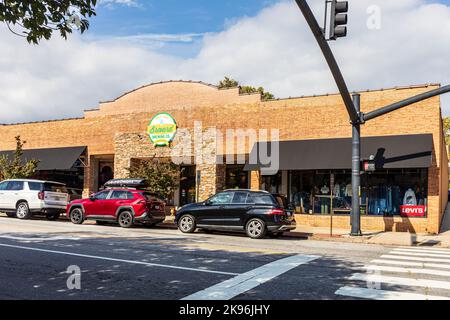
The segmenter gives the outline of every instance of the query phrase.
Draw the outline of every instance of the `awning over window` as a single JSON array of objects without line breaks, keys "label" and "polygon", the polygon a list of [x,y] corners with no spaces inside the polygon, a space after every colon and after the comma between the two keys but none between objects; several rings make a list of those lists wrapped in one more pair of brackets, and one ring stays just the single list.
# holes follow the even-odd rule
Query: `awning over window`
[{"label": "awning over window", "polygon": [[[68,170],[74,167],[75,164],[85,152],[88,147],[84,146],[82,147],[52,148],[53,149],[37,149],[23,150],[23,161],[35,159],[40,161],[38,165],[37,170],[41,171],[62,170]],[[0,155],[7,155],[10,159],[15,151],[0,151]]]},{"label": "awning over window", "polygon": [[[279,170],[308,170],[331,169],[351,169],[352,149],[352,143],[351,138],[340,138],[336,139],[305,140],[297,141],[283,141],[279,143]],[[401,168],[427,168],[431,166],[433,146],[433,136],[430,134],[423,134],[419,135],[386,136],[374,137],[368,137],[362,138],[361,145],[361,154],[363,159],[367,159],[372,155],[376,156],[376,161],[377,167],[386,169]],[[260,157],[258,150],[260,150],[264,158],[264,153],[272,159],[277,159],[271,156],[272,152],[271,144],[260,142],[255,145],[250,155],[250,161],[245,167],[245,171],[251,171],[263,169],[271,165],[263,165],[269,162]],[[252,163],[252,158],[257,160]]]}]

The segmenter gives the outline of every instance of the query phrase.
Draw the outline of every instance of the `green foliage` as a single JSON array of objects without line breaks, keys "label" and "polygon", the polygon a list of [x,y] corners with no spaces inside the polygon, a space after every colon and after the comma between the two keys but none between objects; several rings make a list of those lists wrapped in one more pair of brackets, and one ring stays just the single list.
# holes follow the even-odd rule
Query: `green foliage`
[{"label": "green foliage", "polygon": [[[13,0],[0,0],[0,22],[5,22],[10,31],[17,35],[25,37],[29,43],[37,44],[43,38],[47,40],[51,38],[53,32],[58,31],[63,39],[67,39],[68,34],[72,33],[74,28],[79,29],[81,33],[85,32],[89,26],[88,18],[96,15],[94,8],[98,0],[23,0],[19,1]],[[21,33],[17,33],[16,29],[22,29]]]},{"label": "green foliage", "polygon": [[20,136],[16,136],[16,149],[11,160],[6,155],[0,156],[0,176],[1,180],[12,179],[23,179],[28,178],[34,175],[39,161],[34,159],[24,161],[22,158],[23,154],[23,146],[27,143],[21,140]]},{"label": "green foliage", "polygon": [[450,145],[450,117],[447,117],[443,119],[443,123],[446,142],[447,145]]},{"label": "green foliage", "polygon": [[150,187],[147,188],[149,191],[160,195],[164,198],[169,198],[174,192],[179,185],[180,177],[180,167],[170,162],[161,161],[155,158],[150,160],[142,161],[128,169],[129,173],[129,178],[140,179],[146,179]]},{"label": "green foliage", "polygon": [[266,92],[263,87],[256,88],[251,86],[240,86],[238,81],[235,80],[225,76],[224,80],[220,81],[218,85],[219,89],[230,88],[234,88],[239,87],[240,89],[240,93],[243,94],[251,94],[260,93],[262,97],[262,100],[265,101],[270,100],[275,98],[275,96],[269,92]]}]

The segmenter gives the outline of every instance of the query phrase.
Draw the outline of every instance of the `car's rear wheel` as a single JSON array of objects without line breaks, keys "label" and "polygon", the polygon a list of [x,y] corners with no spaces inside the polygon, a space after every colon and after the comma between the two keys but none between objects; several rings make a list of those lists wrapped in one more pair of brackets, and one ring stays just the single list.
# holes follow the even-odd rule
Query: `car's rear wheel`
[{"label": "car's rear wheel", "polygon": [[246,225],[246,233],[250,238],[255,239],[259,239],[264,238],[267,232],[265,222],[260,219],[256,218],[249,220]]},{"label": "car's rear wheel", "polygon": [[70,211],[70,219],[73,224],[81,224],[84,222],[83,213],[81,209],[79,208],[75,208]]},{"label": "car's rear wheel", "polygon": [[123,228],[129,228],[133,226],[133,216],[131,212],[129,211],[123,211],[119,214],[118,219],[118,221],[119,225]]},{"label": "car's rear wheel", "polygon": [[16,217],[20,219],[28,219],[31,217],[31,213],[29,209],[28,203],[23,201],[18,203],[16,209]]},{"label": "car's rear wheel", "polygon": [[178,223],[179,230],[184,233],[192,233],[194,232],[196,228],[196,224],[195,219],[193,216],[189,215],[185,215],[181,217]]},{"label": "car's rear wheel", "polygon": [[46,214],[46,216],[47,220],[51,221],[55,221],[58,220],[61,214],[59,213],[50,213]]}]

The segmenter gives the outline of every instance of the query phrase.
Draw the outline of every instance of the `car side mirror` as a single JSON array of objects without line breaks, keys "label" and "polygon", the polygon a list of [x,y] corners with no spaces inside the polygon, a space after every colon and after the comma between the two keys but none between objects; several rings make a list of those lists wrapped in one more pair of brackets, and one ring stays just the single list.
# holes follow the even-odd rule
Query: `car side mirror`
[{"label": "car side mirror", "polygon": [[95,195],[93,194],[89,196],[90,201],[96,201]]},{"label": "car side mirror", "polygon": [[211,205],[211,201],[210,200],[206,200],[204,203],[205,206],[210,206]]}]

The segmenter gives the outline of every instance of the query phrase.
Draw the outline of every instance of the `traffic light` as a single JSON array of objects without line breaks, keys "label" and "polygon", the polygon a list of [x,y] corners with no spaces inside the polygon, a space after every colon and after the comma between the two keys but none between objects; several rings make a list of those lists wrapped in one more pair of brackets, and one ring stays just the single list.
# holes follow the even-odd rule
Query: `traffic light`
[{"label": "traffic light", "polygon": [[347,14],[349,6],[348,5],[348,1],[340,1],[332,0],[331,3],[330,26],[329,39],[334,41],[338,38],[347,36],[347,29],[346,25],[348,21],[348,16]]},{"label": "traffic light", "polygon": [[376,171],[376,163],[374,155],[370,156],[368,160],[363,160],[362,163],[362,169],[364,172],[371,173]]}]

